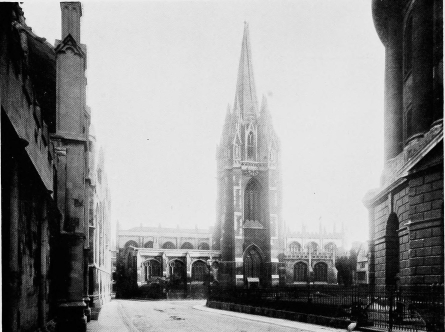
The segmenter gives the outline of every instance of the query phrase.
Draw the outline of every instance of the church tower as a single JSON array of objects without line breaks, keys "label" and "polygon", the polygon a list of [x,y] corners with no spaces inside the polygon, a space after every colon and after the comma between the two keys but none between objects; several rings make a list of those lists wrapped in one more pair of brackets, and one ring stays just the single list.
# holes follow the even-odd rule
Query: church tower
[{"label": "church tower", "polygon": [[278,254],[283,252],[284,246],[282,234],[283,230],[281,213],[280,142],[273,128],[265,96],[259,108],[257,98],[252,63],[248,24],[245,23],[235,96],[233,109],[228,106],[220,142],[217,148],[217,215],[214,240],[214,249],[220,249],[222,256],[220,278],[223,283],[249,286],[254,284],[266,286],[278,283]]}]

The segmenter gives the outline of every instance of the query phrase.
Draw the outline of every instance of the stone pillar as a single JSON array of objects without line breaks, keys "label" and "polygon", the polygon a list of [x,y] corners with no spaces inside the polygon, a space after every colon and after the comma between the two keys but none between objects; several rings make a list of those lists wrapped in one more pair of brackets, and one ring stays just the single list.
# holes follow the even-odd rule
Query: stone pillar
[{"label": "stone pillar", "polygon": [[85,238],[84,234],[78,233],[63,233],[61,236],[60,248],[61,254],[59,257],[59,264],[61,279],[61,303],[58,308],[57,323],[56,330],[62,332],[79,332],[86,331],[86,327],[87,319],[84,313],[86,306],[84,299],[83,266],[84,266],[84,244]]},{"label": "stone pillar", "polygon": [[384,119],[384,160],[386,161],[395,157],[403,150],[403,90],[402,55],[403,57],[402,28],[401,15],[394,14],[388,17],[387,30],[388,28],[388,36],[385,53],[385,96]]},{"label": "stone pillar", "polygon": [[422,136],[429,128],[432,121],[433,105],[433,24],[433,0],[423,0],[415,2],[412,16],[413,18],[412,53],[413,102],[413,106],[411,126],[411,131],[408,135],[408,138]]}]

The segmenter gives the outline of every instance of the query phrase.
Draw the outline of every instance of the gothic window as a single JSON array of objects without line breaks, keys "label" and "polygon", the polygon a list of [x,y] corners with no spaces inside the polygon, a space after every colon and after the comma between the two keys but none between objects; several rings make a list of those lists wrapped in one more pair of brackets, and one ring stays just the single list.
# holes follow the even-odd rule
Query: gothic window
[{"label": "gothic window", "polygon": [[246,187],[245,191],[244,204],[245,204],[244,209],[244,220],[255,220],[261,222],[260,217],[260,190],[259,186],[257,182],[253,180],[251,180]]},{"label": "gothic window", "polygon": [[250,161],[251,160],[255,158],[255,154],[254,137],[253,132],[249,132],[247,140],[247,157]]},{"label": "gothic window", "polygon": [[293,252],[297,252],[301,251],[301,245],[297,242],[292,242],[289,246],[289,251]]},{"label": "gothic window", "polygon": [[207,267],[207,265],[202,261],[197,261],[193,263],[192,268],[192,280],[197,281],[204,281],[205,279],[206,274],[208,274],[209,273]]},{"label": "gothic window", "polygon": [[307,251],[313,252],[317,252],[318,250],[318,244],[312,241],[313,242],[309,242],[306,246],[306,248],[309,250]]},{"label": "gothic window", "polygon": [[203,242],[199,244],[198,249],[199,250],[210,250],[209,244],[204,242]]},{"label": "gothic window", "polygon": [[333,251],[334,253],[336,249],[336,245],[333,243],[331,242],[326,245],[325,246],[325,250],[332,253]]},{"label": "gothic window", "polygon": [[294,265],[294,282],[303,282],[307,281],[308,272],[308,268],[306,263],[302,262],[299,262]]},{"label": "gothic window", "polygon": [[160,277],[161,275],[161,266],[159,262],[155,260],[151,260],[145,265],[146,267],[146,280],[148,280],[153,277]]},{"label": "gothic window", "polygon": [[185,242],[181,247],[181,249],[194,249],[192,244],[189,242]]},{"label": "gothic window", "polygon": [[262,260],[260,255],[258,251],[255,247],[251,247],[247,252],[245,255],[244,262],[244,274],[245,278],[255,277],[259,278],[260,277],[260,273],[262,266]]},{"label": "gothic window", "polygon": [[149,241],[144,244],[144,248],[153,248],[153,241]]},{"label": "gothic window", "polygon": [[176,247],[172,242],[168,241],[169,242],[165,242],[162,247],[164,249],[176,249]]},{"label": "gothic window", "polygon": [[318,262],[320,263],[315,264],[314,269],[314,281],[317,282],[327,282],[327,264],[322,262]]}]

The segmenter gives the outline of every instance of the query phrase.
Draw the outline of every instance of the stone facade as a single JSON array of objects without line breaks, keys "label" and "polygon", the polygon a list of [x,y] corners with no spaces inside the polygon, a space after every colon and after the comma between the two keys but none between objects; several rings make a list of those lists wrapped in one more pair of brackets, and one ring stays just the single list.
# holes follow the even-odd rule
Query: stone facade
[{"label": "stone facade", "polygon": [[[3,284],[3,327],[9,331],[32,331],[45,328],[55,320],[58,331],[85,331],[90,302],[89,289],[95,294],[95,286],[88,285],[89,231],[89,212],[88,205],[94,195],[98,194],[101,200],[110,200],[101,193],[94,194],[93,184],[95,176],[88,176],[89,160],[88,151],[90,116],[85,100],[86,82],[85,74],[86,62],[86,47],[80,43],[80,18],[82,14],[80,2],[61,3],[62,17],[62,39],[53,46],[33,33],[26,23],[20,5],[13,3],[0,4],[2,47],[0,51],[2,128],[2,279],[9,281]],[[95,245],[102,251],[109,251],[103,241]],[[109,214],[102,222],[109,225]],[[106,191],[105,186],[100,191]]]},{"label": "stone facade", "polygon": [[134,295],[140,287],[157,278],[163,278],[180,283],[184,285],[196,282],[202,284],[207,274],[211,273],[213,280],[219,281],[218,264],[221,258],[221,253],[217,250],[211,250],[212,236],[212,229],[195,229],[152,227],[145,227],[141,226],[126,230],[117,230],[117,237],[118,254],[117,263],[117,287],[116,292],[118,297],[125,297]]},{"label": "stone facade", "polygon": [[442,1],[373,1],[373,13],[376,29],[386,49],[385,90],[385,162],[380,188],[369,192],[364,201],[369,210],[370,221],[369,268],[369,283],[376,286],[401,285],[413,286],[420,285],[443,284],[444,239],[443,196],[443,36]]}]

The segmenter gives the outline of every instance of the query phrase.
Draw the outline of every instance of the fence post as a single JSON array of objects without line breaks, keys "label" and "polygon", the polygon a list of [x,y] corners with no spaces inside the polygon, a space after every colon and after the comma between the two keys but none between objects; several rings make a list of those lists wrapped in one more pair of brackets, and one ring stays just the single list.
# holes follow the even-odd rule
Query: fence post
[{"label": "fence post", "polygon": [[389,299],[388,297],[389,305],[389,330],[387,331],[391,332],[392,331],[393,323],[393,294],[391,290],[389,290]]}]

